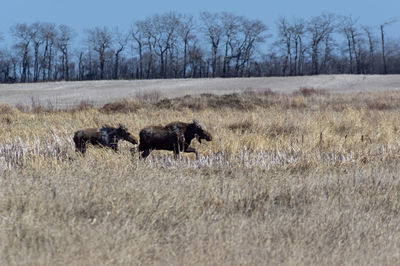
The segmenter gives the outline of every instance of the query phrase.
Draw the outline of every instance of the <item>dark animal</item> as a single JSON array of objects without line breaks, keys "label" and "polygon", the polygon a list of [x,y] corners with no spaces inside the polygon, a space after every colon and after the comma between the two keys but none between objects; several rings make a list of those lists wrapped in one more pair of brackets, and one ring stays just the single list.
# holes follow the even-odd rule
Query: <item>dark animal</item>
[{"label": "dark animal", "polygon": [[138,142],[137,138],[133,136],[130,132],[128,132],[125,126],[120,124],[118,128],[111,127],[107,125],[105,125],[100,128],[88,128],[81,130],[75,132],[73,139],[75,144],[76,150],[84,154],[85,154],[87,147],[87,143],[94,145],[98,145],[111,148],[115,151],[118,151],[118,141],[122,139],[127,141],[133,144],[137,144]]},{"label": "dark animal", "polygon": [[170,123],[165,126],[150,126],[145,128],[140,131],[139,136],[140,138],[139,151],[142,151],[142,158],[146,158],[150,154],[152,150],[166,150],[173,151],[176,158],[180,152],[195,153],[198,159],[198,154],[196,150],[189,146],[192,140],[196,137],[199,142],[203,139],[209,141],[213,140],[211,134],[205,130],[197,120],[193,120],[193,123],[175,122]]}]

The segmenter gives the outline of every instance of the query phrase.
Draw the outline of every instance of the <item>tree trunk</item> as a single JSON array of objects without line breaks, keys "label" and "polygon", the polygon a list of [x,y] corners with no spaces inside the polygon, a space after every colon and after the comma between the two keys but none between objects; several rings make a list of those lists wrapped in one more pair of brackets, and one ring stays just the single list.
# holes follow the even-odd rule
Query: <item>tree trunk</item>
[{"label": "tree trunk", "polygon": [[35,42],[37,43],[34,43],[34,76],[33,81],[36,82],[38,81],[39,77],[39,43]]},{"label": "tree trunk", "polygon": [[381,25],[380,27],[381,31],[381,35],[382,51],[383,68],[383,74],[387,74],[387,68],[385,54],[384,36],[384,25]]},{"label": "tree trunk", "polygon": [[22,63],[22,69],[21,82],[26,82],[27,77],[28,65],[28,53],[29,41],[25,46],[24,51]]},{"label": "tree trunk", "polygon": [[83,54],[81,51],[79,58],[78,70],[79,74],[79,80],[83,80],[83,64],[82,60]]},{"label": "tree trunk", "polygon": [[187,62],[187,52],[188,42],[187,38],[185,38],[184,45],[184,55],[183,70],[183,78],[186,78],[186,74]]},{"label": "tree trunk", "polygon": [[351,33],[352,44],[353,48],[353,52],[355,56],[356,62],[356,73],[359,74],[361,73],[360,61],[359,54],[357,53],[355,37],[353,30]]},{"label": "tree trunk", "polygon": [[139,79],[142,79],[143,77],[143,63],[142,48],[142,43],[140,42],[138,42],[139,52]]}]

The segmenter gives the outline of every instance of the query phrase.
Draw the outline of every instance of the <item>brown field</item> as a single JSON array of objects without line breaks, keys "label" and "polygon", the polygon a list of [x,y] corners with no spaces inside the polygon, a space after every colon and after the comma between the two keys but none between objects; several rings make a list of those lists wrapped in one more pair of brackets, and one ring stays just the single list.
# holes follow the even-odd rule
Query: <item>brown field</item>
[{"label": "brown field", "polygon": [[[400,91],[335,94],[312,88],[304,88],[290,94],[277,94],[269,90],[247,90],[242,93],[219,96],[210,94],[161,100],[146,94],[128,101],[113,102],[98,109],[85,101],[71,109],[62,111],[33,102],[29,107],[0,105],[0,265],[101,265],[119,264],[196,265],[200,264],[223,265],[258,265],[262,264],[313,265],[386,265],[398,264],[400,257]],[[193,154],[180,156],[176,161],[171,152],[155,151],[145,162],[130,154],[131,144],[122,143],[120,153],[91,146],[85,158],[75,154],[72,140],[73,132],[80,128],[123,123],[137,136],[140,129],[151,124],[164,124],[176,120],[189,122],[196,117],[213,135],[213,142],[193,143],[201,153],[198,161]]]}]

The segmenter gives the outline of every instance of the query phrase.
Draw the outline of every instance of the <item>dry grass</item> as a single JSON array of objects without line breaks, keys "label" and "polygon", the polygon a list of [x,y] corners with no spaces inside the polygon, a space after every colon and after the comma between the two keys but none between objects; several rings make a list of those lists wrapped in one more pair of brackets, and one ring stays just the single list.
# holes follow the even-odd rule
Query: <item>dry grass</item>
[{"label": "dry grass", "polygon": [[[169,100],[157,100],[153,97],[110,104],[99,109],[84,103],[71,110],[57,111],[38,106],[22,109],[0,104],[0,265],[19,265],[178,264],[246,265],[269,264],[302,265],[351,264],[395,264],[399,262],[400,228],[400,124],[400,93],[335,95],[310,91],[290,95],[279,95],[267,92],[236,94],[224,96],[202,95],[197,98],[185,97]],[[171,152],[155,151],[145,162],[130,154],[131,144],[123,143],[120,153],[92,147],[84,158],[74,153],[72,133],[79,128],[124,123],[136,136],[141,128],[153,124],[164,124],[176,120],[190,121],[193,117],[199,119],[213,135],[213,142],[193,144],[201,152],[199,161],[191,153],[174,160]]]}]

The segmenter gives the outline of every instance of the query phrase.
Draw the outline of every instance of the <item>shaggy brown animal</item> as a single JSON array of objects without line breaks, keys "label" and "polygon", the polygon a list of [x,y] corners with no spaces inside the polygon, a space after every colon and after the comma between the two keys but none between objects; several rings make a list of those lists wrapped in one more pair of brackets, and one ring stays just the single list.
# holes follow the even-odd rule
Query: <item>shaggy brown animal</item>
[{"label": "shaggy brown animal", "polygon": [[150,126],[141,130],[139,134],[140,140],[139,151],[142,151],[142,158],[146,158],[151,152],[151,150],[166,150],[173,151],[176,158],[180,152],[195,153],[198,159],[198,152],[193,148],[189,146],[192,140],[196,137],[200,143],[202,139],[209,141],[213,140],[211,134],[205,130],[197,120],[193,120],[193,123],[175,122],[170,123],[165,126]]},{"label": "shaggy brown animal", "polygon": [[98,145],[111,148],[115,151],[118,151],[118,141],[122,139],[127,141],[133,144],[137,144],[138,142],[137,138],[132,135],[126,128],[125,126],[120,124],[118,128],[111,127],[106,125],[100,128],[87,128],[82,130],[76,131],[73,138],[75,145],[77,151],[85,154],[87,147],[87,143],[94,145]]}]

